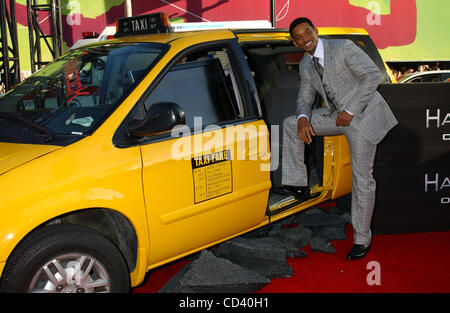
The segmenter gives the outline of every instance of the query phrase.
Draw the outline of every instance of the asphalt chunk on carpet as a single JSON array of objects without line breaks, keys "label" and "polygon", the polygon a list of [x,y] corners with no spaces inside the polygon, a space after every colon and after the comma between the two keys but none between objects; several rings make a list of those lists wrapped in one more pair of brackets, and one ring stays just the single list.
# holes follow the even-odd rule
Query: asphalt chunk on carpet
[{"label": "asphalt chunk on carpet", "polygon": [[329,240],[346,240],[345,230],[348,220],[333,212],[329,213],[318,208],[314,208],[297,214],[252,232],[225,242],[207,250],[203,250],[196,259],[180,270],[159,292],[166,293],[214,293],[253,292],[259,290],[271,282],[272,278],[293,277],[293,269],[287,262],[286,257],[295,258],[308,257],[307,253],[301,249],[309,245],[312,252],[329,253],[337,252]]},{"label": "asphalt chunk on carpet", "polygon": [[215,252],[216,256],[225,258],[238,265],[244,267],[268,278],[285,277],[292,277],[293,273],[293,268],[286,263],[286,250],[280,241],[269,237],[265,238],[249,239],[239,237],[222,244]]},{"label": "asphalt chunk on carpet", "polygon": [[188,293],[234,293],[253,292],[258,290],[271,282],[268,278],[257,273],[235,264],[225,258],[216,257],[211,251],[203,250],[199,257],[186,267],[181,270],[181,275],[177,275],[159,291],[163,293],[183,292]]}]

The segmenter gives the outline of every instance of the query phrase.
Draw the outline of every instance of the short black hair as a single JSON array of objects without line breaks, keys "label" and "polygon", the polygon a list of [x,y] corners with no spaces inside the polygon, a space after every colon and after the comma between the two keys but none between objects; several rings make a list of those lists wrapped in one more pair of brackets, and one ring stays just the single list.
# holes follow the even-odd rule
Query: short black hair
[{"label": "short black hair", "polygon": [[306,23],[308,24],[314,29],[315,27],[311,20],[305,17],[299,17],[292,21],[289,27],[289,31],[292,38],[293,38],[293,29],[298,25],[302,23]]}]

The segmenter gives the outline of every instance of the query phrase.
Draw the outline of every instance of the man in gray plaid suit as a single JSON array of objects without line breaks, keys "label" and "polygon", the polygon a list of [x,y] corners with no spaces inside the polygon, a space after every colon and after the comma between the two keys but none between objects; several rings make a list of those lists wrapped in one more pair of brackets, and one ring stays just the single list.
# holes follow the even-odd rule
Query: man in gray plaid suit
[{"label": "man in gray plaid suit", "polygon": [[[389,130],[397,124],[397,120],[383,98],[376,90],[381,80],[381,73],[369,56],[348,39],[318,39],[318,31],[308,18],[298,18],[290,24],[290,32],[294,43],[299,49],[309,53],[299,63],[301,77],[300,88],[297,100],[297,115],[286,118],[283,124],[283,149],[282,184],[291,192],[295,194],[305,189],[301,186],[307,186],[307,175],[304,160],[304,143],[310,144],[313,136],[345,135],[349,144],[352,170],[352,223],[354,231],[354,245],[346,257],[350,260],[364,257],[370,249],[371,233],[370,227],[375,201],[375,181],[373,177],[373,166],[377,145],[385,136]],[[317,92],[321,95],[326,106],[318,109],[311,109]]]}]

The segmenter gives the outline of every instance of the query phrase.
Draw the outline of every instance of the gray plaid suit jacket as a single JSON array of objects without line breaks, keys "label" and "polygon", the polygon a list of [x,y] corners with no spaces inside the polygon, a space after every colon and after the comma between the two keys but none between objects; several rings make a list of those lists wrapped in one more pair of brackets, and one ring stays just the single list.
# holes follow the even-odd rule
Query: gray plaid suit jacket
[{"label": "gray plaid suit jacket", "polygon": [[312,106],[317,91],[321,96],[332,114],[335,108],[329,104],[326,95],[332,100],[338,111],[348,110],[354,114],[352,124],[370,143],[377,144],[384,138],[388,131],[398,123],[395,117],[384,99],[376,90],[381,80],[381,73],[370,57],[350,40],[344,39],[322,39],[325,54],[323,80],[322,82],[309,56],[305,56],[300,63],[301,82],[297,102],[297,115],[304,114],[311,120]]}]

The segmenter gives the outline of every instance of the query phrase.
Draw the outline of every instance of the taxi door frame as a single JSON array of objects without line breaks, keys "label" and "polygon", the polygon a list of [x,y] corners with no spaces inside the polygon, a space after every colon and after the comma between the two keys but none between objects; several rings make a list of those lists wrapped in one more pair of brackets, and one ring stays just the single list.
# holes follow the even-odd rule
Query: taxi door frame
[{"label": "taxi door frame", "polygon": [[[327,194],[333,199],[341,197],[352,192],[352,175],[350,159],[350,155],[348,143],[344,135],[338,135],[336,136],[323,136],[323,150],[322,181],[322,186],[318,186],[320,191],[327,191]],[[288,30],[274,29],[272,30],[264,30],[260,32],[265,35],[253,37],[253,30],[248,30],[234,31],[240,44],[257,43],[263,45],[266,43],[272,44],[276,42],[281,42],[292,41]],[[319,36],[323,36],[319,32]]]},{"label": "taxi door frame", "polygon": [[[170,180],[176,175],[169,177],[164,176],[174,174],[173,167],[178,166],[186,171],[191,168],[191,160],[182,160],[184,165],[176,164],[174,160],[167,162],[157,158],[165,153],[166,159],[169,146],[174,139],[166,138],[140,144],[142,163],[142,181],[146,206],[150,241],[150,264],[158,264],[205,248],[236,234],[247,230],[261,223],[265,216],[268,196],[271,185],[269,171],[259,171],[263,162],[270,164],[270,158],[253,160],[255,151],[250,151],[249,139],[245,139],[245,155],[243,159],[232,160],[232,192],[201,203],[182,204],[179,199],[173,198],[173,190],[163,192],[166,198],[157,196],[156,192],[162,188],[161,181],[167,188],[171,186]],[[253,81],[248,81],[251,74],[240,58],[245,58],[236,39],[228,40],[219,40],[190,46],[179,52],[157,77],[149,89],[153,89],[164,77],[177,60],[196,49],[211,47],[215,47],[219,45],[227,49],[230,61],[233,65],[233,72],[236,77],[243,104],[244,113],[248,110],[251,114],[240,119],[229,121],[218,130],[212,130],[225,132],[231,128],[237,128],[247,125],[264,130],[256,135],[266,141],[267,150],[269,137],[267,127],[262,118],[258,99],[256,94],[256,103],[257,107],[252,110],[251,97],[255,97],[256,88]],[[178,183],[178,189],[184,188],[180,196],[190,198],[194,201],[194,192],[189,190],[194,177],[191,171],[191,177],[187,183],[187,173],[180,174],[178,178],[182,177],[183,183]],[[145,182],[148,167],[153,167],[153,174],[161,177],[151,176],[156,183],[149,185]],[[207,137],[211,134],[202,132],[188,136],[192,143],[200,136]],[[233,140],[232,144],[228,142],[224,150],[230,146],[236,146],[237,140]],[[178,201],[177,205],[169,207],[169,203]],[[153,196],[149,194],[149,190],[154,190]],[[158,172],[158,166],[165,170]],[[142,105],[146,97],[140,99]],[[159,155],[152,159],[149,155]],[[253,83],[254,90],[248,85]]]}]

